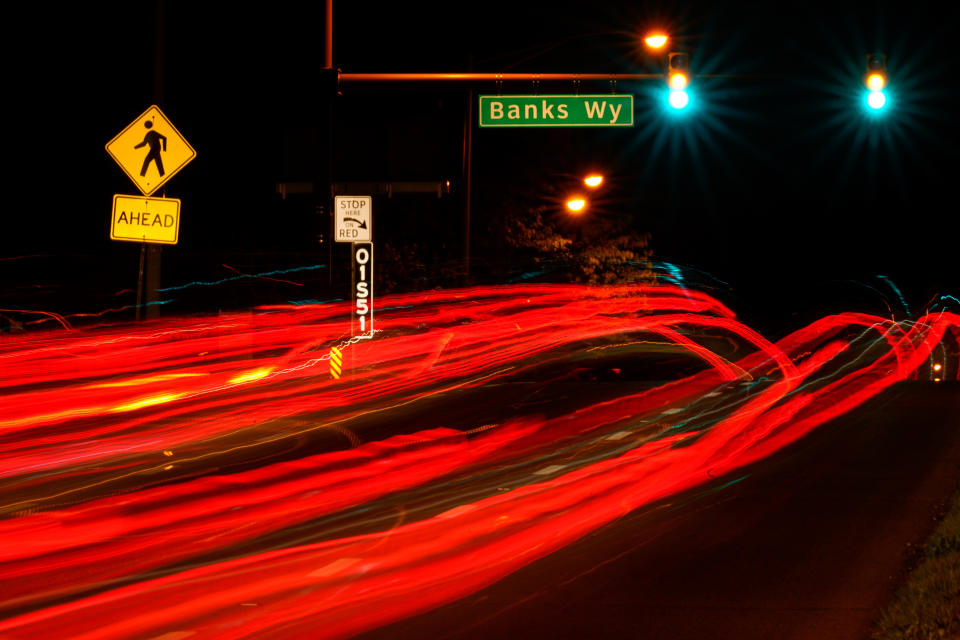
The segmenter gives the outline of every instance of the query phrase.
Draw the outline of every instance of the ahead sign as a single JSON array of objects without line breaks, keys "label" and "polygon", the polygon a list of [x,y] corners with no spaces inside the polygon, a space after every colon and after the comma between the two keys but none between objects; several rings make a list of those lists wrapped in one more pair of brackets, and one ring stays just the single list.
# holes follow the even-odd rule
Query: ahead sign
[{"label": "ahead sign", "polygon": [[335,228],[335,242],[372,242],[372,198],[368,196],[335,196],[335,210],[336,219]]},{"label": "ahead sign", "polygon": [[110,236],[112,240],[129,241],[177,245],[181,200],[173,198],[160,198],[114,194]]}]

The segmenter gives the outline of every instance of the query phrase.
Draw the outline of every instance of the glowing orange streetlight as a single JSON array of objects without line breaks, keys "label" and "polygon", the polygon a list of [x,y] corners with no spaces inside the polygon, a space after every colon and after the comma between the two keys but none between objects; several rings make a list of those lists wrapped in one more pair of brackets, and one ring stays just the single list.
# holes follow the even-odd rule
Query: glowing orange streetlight
[{"label": "glowing orange streetlight", "polygon": [[576,214],[580,213],[585,209],[587,202],[583,197],[575,196],[570,198],[566,202],[566,206],[569,211]]},{"label": "glowing orange streetlight", "polygon": [[668,36],[660,32],[652,32],[645,37],[644,42],[648,47],[655,49],[660,49],[668,42]]},{"label": "glowing orange streetlight", "polygon": [[597,188],[603,183],[604,177],[599,174],[590,174],[584,178],[584,184],[591,188]]}]

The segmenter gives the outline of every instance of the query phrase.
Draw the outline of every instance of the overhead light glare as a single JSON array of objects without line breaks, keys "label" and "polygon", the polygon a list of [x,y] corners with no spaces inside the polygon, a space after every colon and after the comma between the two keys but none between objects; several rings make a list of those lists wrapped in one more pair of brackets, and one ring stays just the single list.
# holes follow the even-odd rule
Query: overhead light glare
[{"label": "overhead light glare", "polygon": [[646,45],[652,48],[659,48],[663,47],[666,43],[668,39],[666,35],[659,33],[655,33],[646,37],[644,41]]},{"label": "overhead light glare", "polygon": [[883,91],[875,90],[869,93],[867,100],[869,107],[875,110],[882,109],[886,104],[887,100]]},{"label": "overhead light glare", "polygon": [[686,90],[679,89],[681,90],[674,89],[669,91],[669,105],[675,109],[684,109],[689,103],[689,96]]}]

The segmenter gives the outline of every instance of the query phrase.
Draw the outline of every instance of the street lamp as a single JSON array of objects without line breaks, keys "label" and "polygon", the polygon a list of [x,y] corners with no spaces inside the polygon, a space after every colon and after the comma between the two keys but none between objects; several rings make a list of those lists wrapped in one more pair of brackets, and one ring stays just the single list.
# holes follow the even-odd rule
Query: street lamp
[{"label": "street lamp", "polygon": [[582,196],[573,196],[566,201],[566,206],[569,211],[574,214],[579,214],[585,209],[587,202]]},{"label": "street lamp", "polygon": [[584,178],[584,184],[590,188],[597,188],[603,183],[604,177],[599,174],[590,174]]},{"label": "street lamp", "polygon": [[668,36],[660,32],[652,32],[645,37],[644,42],[648,47],[655,49],[660,49],[668,42]]}]

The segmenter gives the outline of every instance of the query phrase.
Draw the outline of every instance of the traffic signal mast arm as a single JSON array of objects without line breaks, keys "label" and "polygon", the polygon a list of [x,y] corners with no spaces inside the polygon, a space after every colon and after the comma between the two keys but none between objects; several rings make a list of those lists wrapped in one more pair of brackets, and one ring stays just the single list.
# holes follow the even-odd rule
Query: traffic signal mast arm
[{"label": "traffic signal mast arm", "polygon": [[[349,73],[339,72],[338,77],[341,82],[358,83],[371,82],[469,82],[514,81],[524,82],[541,81],[620,81],[643,80],[663,80],[664,73],[627,74],[609,73],[491,73],[487,72],[477,73]],[[719,78],[766,77],[762,76],[731,74],[695,74],[693,78]]]},{"label": "traffic signal mast arm", "polygon": [[338,76],[341,83],[414,82],[492,82],[502,81],[509,82],[562,81],[621,81],[662,79],[663,73],[631,74],[565,73],[344,73],[340,72]]}]

